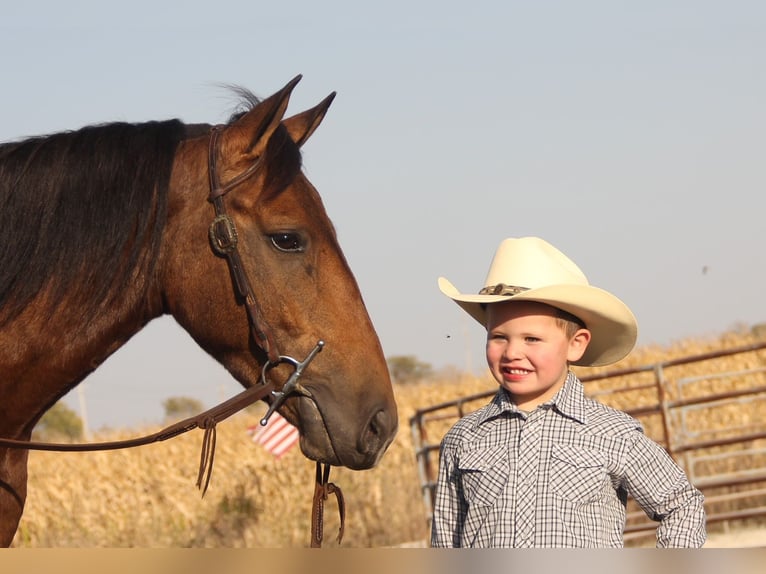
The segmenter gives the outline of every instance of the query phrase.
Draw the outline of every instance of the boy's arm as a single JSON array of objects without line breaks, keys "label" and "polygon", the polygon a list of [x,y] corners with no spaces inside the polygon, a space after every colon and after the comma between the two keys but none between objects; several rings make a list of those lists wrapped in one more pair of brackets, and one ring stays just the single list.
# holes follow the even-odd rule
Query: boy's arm
[{"label": "boy's arm", "polygon": [[685,474],[662,447],[647,437],[643,433],[639,433],[626,463],[625,473],[627,489],[648,516],[652,519],[660,522],[657,531],[657,548],[688,548],[701,547],[706,539],[704,500],[703,494],[689,482]]},{"label": "boy's arm", "polygon": [[462,522],[465,515],[464,499],[461,490],[453,452],[442,443],[439,460],[439,472],[436,486],[435,499],[432,522],[431,541],[431,546],[435,548],[452,548],[460,546],[460,533],[462,529]]}]

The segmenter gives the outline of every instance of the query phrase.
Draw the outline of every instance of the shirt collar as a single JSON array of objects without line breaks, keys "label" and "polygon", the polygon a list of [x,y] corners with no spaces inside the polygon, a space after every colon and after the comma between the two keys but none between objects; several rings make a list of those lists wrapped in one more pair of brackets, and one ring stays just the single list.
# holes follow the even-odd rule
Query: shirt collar
[{"label": "shirt collar", "polygon": [[586,425],[587,419],[585,397],[583,385],[573,372],[569,371],[567,378],[563,386],[560,390],[552,399],[549,403],[553,405],[562,414]]},{"label": "shirt collar", "polygon": [[[583,385],[572,371],[569,371],[565,383],[552,399],[543,405],[555,409],[565,416],[585,424],[587,420]],[[521,412],[513,402],[506,390],[501,387],[492,400],[483,410],[476,421],[477,426],[504,413],[521,414]]]}]

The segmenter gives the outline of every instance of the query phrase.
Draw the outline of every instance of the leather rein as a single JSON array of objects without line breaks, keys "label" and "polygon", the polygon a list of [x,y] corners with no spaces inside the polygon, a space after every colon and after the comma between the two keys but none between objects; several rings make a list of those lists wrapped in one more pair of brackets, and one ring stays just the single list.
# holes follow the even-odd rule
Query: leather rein
[{"label": "leather rein", "polygon": [[[262,369],[260,384],[255,384],[229,399],[199,414],[174,423],[155,433],[129,439],[95,443],[54,443],[0,438],[0,447],[31,450],[71,452],[114,450],[136,447],[166,440],[197,428],[204,430],[197,481],[196,486],[205,494],[211,478],[216,442],[216,424],[259,400],[271,399],[267,412],[260,421],[262,427],[290,394],[309,394],[299,385],[298,380],[304,369],[323,348],[324,343],[321,339],[302,362],[279,353],[273,334],[262,314],[238,250],[238,235],[234,221],[228,213],[223,200],[227,193],[256,173],[261,163],[259,158],[243,172],[225,184],[219,182],[217,168],[218,138],[224,126],[211,127],[208,151],[209,195],[208,200],[213,204],[216,215],[209,228],[209,239],[214,253],[226,259],[239,302],[246,307],[251,335],[258,347],[266,354],[267,360]],[[340,518],[340,524],[337,542],[341,542],[344,533],[345,513],[345,502],[340,488],[329,481],[330,466],[317,462],[311,521],[311,547],[320,547],[323,539],[323,519],[324,503],[331,493],[336,496]],[[282,363],[292,364],[294,371],[279,391],[266,377],[268,370]]]}]

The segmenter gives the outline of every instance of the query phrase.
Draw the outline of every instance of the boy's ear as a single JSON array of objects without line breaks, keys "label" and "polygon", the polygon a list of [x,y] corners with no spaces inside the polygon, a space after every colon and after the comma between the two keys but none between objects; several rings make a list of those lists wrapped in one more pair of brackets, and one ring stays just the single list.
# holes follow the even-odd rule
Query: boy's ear
[{"label": "boy's ear", "polygon": [[582,358],[583,354],[584,354],[591,339],[591,332],[588,330],[583,328],[578,330],[571,338],[569,344],[567,359],[571,363],[577,361]]}]

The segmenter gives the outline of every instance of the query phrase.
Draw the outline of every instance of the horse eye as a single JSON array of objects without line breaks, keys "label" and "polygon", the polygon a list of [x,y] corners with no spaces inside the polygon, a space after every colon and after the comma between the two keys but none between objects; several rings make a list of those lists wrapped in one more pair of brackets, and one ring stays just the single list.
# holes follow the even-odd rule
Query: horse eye
[{"label": "horse eye", "polygon": [[300,252],[304,251],[305,247],[304,243],[301,237],[298,233],[290,232],[279,232],[281,233],[276,233],[269,236],[273,245],[279,250],[285,252]]}]

